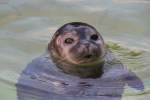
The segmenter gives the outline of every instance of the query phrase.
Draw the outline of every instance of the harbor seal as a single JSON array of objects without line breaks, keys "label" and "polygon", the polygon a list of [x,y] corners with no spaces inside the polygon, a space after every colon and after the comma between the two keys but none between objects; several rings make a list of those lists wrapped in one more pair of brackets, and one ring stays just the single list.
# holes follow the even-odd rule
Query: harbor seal
[{"label": "harbor seal", "polygon": [[53,59],[53,61],[58,65],[56,66],[60,68],[66,73],[76,75],[83,78],[93,77],[94,78],[101,76],[103,72],[103,68],[104,60],[106,53],[106,46],[102,37],[98,31],[92,26],[85,23],[78,22],[74,22],[74,23],[65,24],[55,32],[55,34],[52,39],[52,40],[48,46],[48,49]]},{"label": "harbor seal", "polygon": [[17,85],[16,83],[18,100],[121,100],[122,95],[124,90],[124,86],[127,85],[138,90],[143,90],[144,86],[140,78],[136,76],[136,74],[132,72],[125,67],[123,65],[113,54],[106,46],[104,41],[102,37],[98,31],[92,26],[88,24],[80,22],[71,22],[73,23],[68,23],[59,28],[55,33],[51,41],[48,45],[48,49],[46,53],[40,57],[36,58],[30,63],[27,66],[22,72],[18,80]]}]

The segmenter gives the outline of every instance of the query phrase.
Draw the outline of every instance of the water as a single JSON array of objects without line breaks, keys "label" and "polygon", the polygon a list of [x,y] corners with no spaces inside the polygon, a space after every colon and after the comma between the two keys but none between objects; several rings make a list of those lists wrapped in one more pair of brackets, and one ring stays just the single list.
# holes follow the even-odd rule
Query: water
[{"label": "water", "polygon": [[147,0],[130,0],[125,1],[121,0],[97,0],[93,1],[89,0],[78,0],[74,1],[68,0],[44,0],[46,1],[38,0],[32,0],[34,1],[26,0],[1,0],[0,3],[0,66],[0,100],[17,100],[16,89],[15,84],[21,72],[32,59],[44,53],[48,43],[52,35],[59,27],[68,22],[76,21],[80,21],[88,23],[94,26],[102,35],[108,46],[114,53],[123,63],[127,68],[131,70],[139,76],[144,83],[145,89],[142,93],[127,86],[126,85],[125,90],[122,100],[149,100],[150,92],[150,81],[149,77],[150,65],[150,38],[149,30],[150,22],[150,11],[150,2]]}]

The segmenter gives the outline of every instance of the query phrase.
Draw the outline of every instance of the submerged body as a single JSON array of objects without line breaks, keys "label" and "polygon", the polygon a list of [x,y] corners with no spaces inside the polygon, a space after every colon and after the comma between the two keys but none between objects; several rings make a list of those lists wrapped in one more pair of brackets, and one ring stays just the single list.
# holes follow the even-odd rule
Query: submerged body
[{"label": "submerged body", "polygon": [[103,40],[96,30],[96,29],[89,25],[82,23],[77,22],[75,23],[70,23],[65,25],[58,30],[56,32],[52,40],[48,46],[48,52],[44,55],[40,57],[33,60],[22,72],[17,84],[17,88],[18,100],[121,100],[124,89],[125,84],[127,84],[135,89],[142,90],[144,87],[141,80],[132,72],[126,69],[119,60],[117,60],[111,52],[107,49]]},{"label": "submerged body", "polygon": [[42,56],[32,61],[28,66],[22,73],[17,85],[18,100],[70,100],[121,100],[121,97],[123,93],[125,84],[126,84],[136,89],[141,90],[144,88],[142,82],[133,72],[129,71],[110,53],[108,53],[106,57],[106,62],[103,67],[104,73],[101,77],[95,79],[91,78],[81,78],[67,74],[63,73],[60,69],[58,69],[51,59],[49,55],[49,54]]}]

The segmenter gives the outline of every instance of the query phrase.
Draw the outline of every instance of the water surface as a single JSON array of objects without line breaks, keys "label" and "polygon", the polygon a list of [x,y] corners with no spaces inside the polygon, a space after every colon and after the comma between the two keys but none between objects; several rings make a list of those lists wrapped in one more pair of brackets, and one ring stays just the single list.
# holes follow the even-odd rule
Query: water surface
[{"label": "water surface", "polygon": [[1,0],[0,3],[0,69],[0,100],[17,100],[16,89],[15,84],[21,72],[32,59],[39,56],[44,53],[48,43],[56,29],[66,23],[74,21],[80,21],[88,23],[94,26],[102,35],[108,46],[129,70],[132,70],[143,81],[145,88],[144,92],[140,92],[131,88],[126,85],[125,90],[122,100],[147,100],[150,95],[150,72],[149,74],[150,68],[150,27],[149,29],[150,23],[150,2],[147,0],[127,0],[126,2],[122,0],[93,0],[95,1],[87,0],[78,0],[74,1],[70,0],[31,0]]}]

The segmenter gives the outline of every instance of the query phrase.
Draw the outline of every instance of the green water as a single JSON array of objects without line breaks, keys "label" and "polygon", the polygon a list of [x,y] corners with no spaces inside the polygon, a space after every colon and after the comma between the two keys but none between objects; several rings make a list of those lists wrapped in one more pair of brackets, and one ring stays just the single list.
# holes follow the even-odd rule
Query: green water
[{"label": "green water", "polygon": [[145,89],[143,92],[135,90],[127,86],[125,87],[125,91],[122,100],[149,100],[150,92],[150,72],[150,34],[150,1],[146,0],[83,0],[23,0],[0,0],[0,100],[17,100],[16,89],[15,84],[21,72],[32,59],[44,53],[48,43],[51,37],[58,27],[68,22],[76,21],[80,21],[88,23],[94,26],[102,35],[104,39],[108,46],[127,68],[131,70],[139,76],[144,83]]}]

